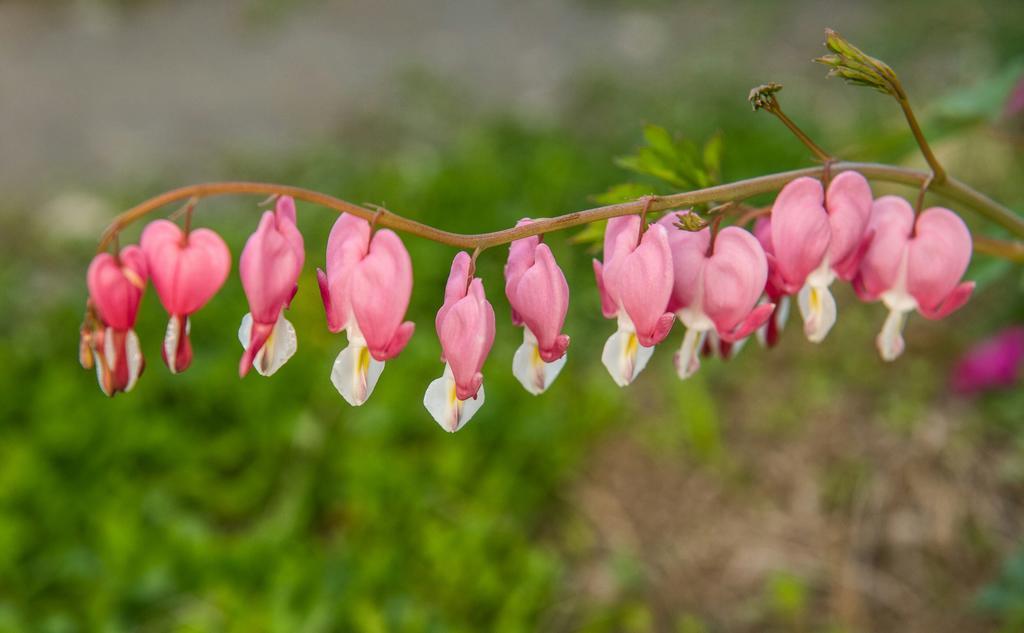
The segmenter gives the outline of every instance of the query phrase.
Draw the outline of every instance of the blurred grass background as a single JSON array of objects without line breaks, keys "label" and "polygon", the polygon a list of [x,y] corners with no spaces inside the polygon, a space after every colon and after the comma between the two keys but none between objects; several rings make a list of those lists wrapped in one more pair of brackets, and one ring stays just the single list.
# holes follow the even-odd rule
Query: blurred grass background
[{"label": "blurred grass background", "polygon": [[[530,55],[514,36],[532,23],[554,41],[549,5],[525,3],[510,27],[502,4],[438,7],[453,29],[487,33],[477,48],[454,48],[457,61],[485,55],[479,67],[447,66],[390,37],[377,43],[393,56],[354,109],[316,86],[332,79],[318,75],[252,124],[264,125],[290,108],[313,122],[255,147],[238,141],[220,117],[246,119],[246,104],[198,93],[176,97],[206,109],[168,125],[183,147],[145,146],[147,108],[135,109],[138,85],[101,78],[109,62],[86,65],[77,94],[86,107],[55,104],[57,119],[82,115],[81,136],[9,135],[0,241],[0,631],[627,631],[718,632],[1020,631],[1024,626],[1024,396],[1019,388],[969,401],[948,393],[947,370],[970,341],[1024,317],[1021,270],[980,258],[971,267],[982,288],[969,306],[942,323],[910,319],[907,355],[890,366],[878,361],[872,340],[885,314],[839,289],[840,321],[823,346],[808,345],[793,326],[770,354],[752,344],[728,364],[710,360],[692,381],[678,382],[670,362],[680,331],[661,347],[636,385],[619,391],[599,363],[600,347],[614,326],[601,318],[588,253],[561,234],[548,237],[572,286],[569,363],[549,393],[536,398],[523,392],[509,370],[521,333],[510,325],[501,275],[505,249],[484,252],[478,267],[499,317],[497,342],[484,371],[488,402],[464,431],[452,437],[439,430],[421,406],[423,389],[441,370],[432,324],[453,250],[409,237],[416,277],[410,316],[419,326],[410,347],[387,368],[368,405],[350,409],[329,384],[330,366],[344,339],[327,333],[313,272],[321,264],[332,213],[299,204],[308,262],[289,316],[299,332],[299,352],[275,377],[237,379],[237,323],[247,308],[236,275],[192,323],[195,363],[183,376],[169,376],[157,353],[166,317],[150,292],[137,325],[150,364],[135,391],[108,401],[75,359],[87,264],[103,222],[140,199],[185,182],[225,177],[286,182],[378,204],[446,229],[476,232],[589,206],[593,196],[631,177],[612,162],[640,145],[643,122],[655,122],[698,142],[722,132],[725,180],[811,164],[803,149],[767,116],[750,113],[745,91],[759,82],[782,80],[782,105],[824,145],[847,158],[921,165],[894,105],[876,94],[829,81],[807,60],[820,53],[821,28],[832,26],[900,71],[950,171],[1016,209],[1024,209],[1020,123],[1002,117],[1003,101],[1024,63],[1024,6],[1017,2],[805,3],[567,2],[555,3],[567,45],[534,62],[534,74],[489,77],[489,64]],[[103,23],[116,37],[178,15],[202,16],[201,3],[0,3],[8,34]],[[224,45],[241,65],[253,48],[286,48],[279,33],[369,11],[359,3],[265,1],[223,5],[240,44]],[[26,115],[47,92],[39,86],[83,61],[46,57],[32,74],[29,59],[61,46],[48,31],[36,48],[5,56],[3,129],[54,127]],[[195,221],[221,231],[237,256],[258,215],[254,199],[204,201]],[[120,100],[131,117],[90,128],[90,108]],[[264,77],[267,94],[311,76],[297,72]],[[394,7],[390,32],[417,30]],[[575,46],[591,37],[612,37],[615,46]],[[230,86],[230,62],[208,60]],[[185,58],[180,73],[198,72],[205,60]],[[545,78],[544,67],[569,59],[556,79]]]}]

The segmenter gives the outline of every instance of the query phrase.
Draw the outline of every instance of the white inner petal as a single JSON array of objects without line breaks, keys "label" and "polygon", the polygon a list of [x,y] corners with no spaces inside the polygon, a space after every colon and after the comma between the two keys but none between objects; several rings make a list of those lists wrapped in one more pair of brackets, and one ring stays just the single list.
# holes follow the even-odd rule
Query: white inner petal
[{"label": "white inner petal", "polygon": [[251,337],[251,332],[253,321],[251,313],[246,313],[242,318],[238,332],[238,338],[243,348],[247,348]]},{"label": "white inner petal", "polygon": [[446,363],[444,372],[441,377],[431,382],[425,393],[423,402],[425,407],[431,415],[444,430],[453,433],[463,428],[483,404],[485,396],[483,386],[481,386],[475,398],[460,401],[457,397],[456,386],[450,366]]},{"label": "white inner petal", "polygon": [[334,363],[331,374],[331,381],[342,396],[351,406],[358,406],[364,404],[371,394],[385,366],[384,362],[378,361],[371,356],[361,336],[356,341],[350,339],[349,345],[339,353]]},{"label": "white inner petal", "polygon": [[[782,295],[776,302],[776,307],[771,316],[770,321],[774,322],[777,334],[781,334],[789,315],[790,307],[790,297],[787,295]],[[763,346],[767,346],[767,340],[768,322],[757,329],[756,336],[759,342]]]},{"label": "white inner petal", "polygon": [[[179,315],[173,315],[170,319],[168,323],[163,344],[164,355],[167,360],[167,365],[172,373],[177,373],[177,351],[179,343],[179,335],[180,331],[179,327],[180,319]],[[190,319],[186,317],[184,330],[186,337],[190,331]]]},{"label": "white inner petal", "polygon": [[133,329],[129,329],[126,334],[125,344],[126,358],[128,369],[128,382],[124,390],[126,392],[131,391],[135,385],[141,373],[143,366],[143,355],[138,337]]},{"label": "white inner petal", "polygon": [[681,379],[686,379],[690,377],[698,371],[700,367],[700,360],[699,355],[705,339],[708,330],[699,330],[691,327],[687,329],[681,346],[674,359],[677,373]]},{"label": "white inner petal", "polygon": [[269,376],[275,373],[288,360],[294,355],[297,349],[297,339],[296,332],[292,324],[284,317],[282,312],[279,316],[269,337],[254,358],[254,367],[260,375]]},{"label": "white inner petal", "polygon": [[639,374],[643,370],[653,353],[654,348],[640,345],[632,323],[627,317],[620,314],[618,322],[619,328],[605,343],[602,354],[602,362],[608,370],[615,383],[621,387],[629,385]]},{"label": "white inner petal", "polygon": [[567,354],[550,363],[544,362],[540,355],[537,339],[528,327],[524,327],[524,341],[515,354],[513,360],[513,373],[526,390],[533,395],[538,395],[546,390],[553,382],[567,361]]},{"label": "white inner petal", "polygon": [[903,353],[905,345],[902,333],[909,311],[890,310],[885,321],[882,329],[876,339],[876,345],[883,360],[889,362],[893,361]]},{"label": "white inner petal", "polygon": [[823,341],[836,322],[837,310],[835,300],[827,286],[812,285],[809,281],[801,289],[798,295],[798,306],[803,318],[805,335],[810,342],[819,343]]}]

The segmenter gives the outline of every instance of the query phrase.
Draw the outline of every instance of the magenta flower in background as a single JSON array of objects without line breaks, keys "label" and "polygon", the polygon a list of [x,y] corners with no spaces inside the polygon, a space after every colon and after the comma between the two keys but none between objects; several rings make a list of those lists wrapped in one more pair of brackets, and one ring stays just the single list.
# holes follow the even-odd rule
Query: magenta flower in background
[{"label": "magenta flower in background", "polygon": [[617,385],[624,386],[630,384],[644,368],[653,353],[654,346],[662,341],[671,330],[674,315],[667,310],[673,287],[673,269],[672,256],[665,227],[657,224],[651,225],[639,239],[641,218],[634,215],[609,219],[604,238],[604,263],[595,259],[593,263],[604,317],[617,319],[618,329],[608,340],[603,349],[602,360]]},{"label": "magenta flower in background", "polygon": [[170,316],[161,351],[165,363],[173,374],[188,369],[192,359],[192,348],[189,340],[190,322],[189,316],[208,302],[219,290],[227,279],[231,265],[230,251],[222,238],[210,229],[202,228],[190,231],[187,235],[173,222],[161,219],[148,224],[142,233],[140,245],[145,255],[149,274],[161,303]]},{"label": "magenta flower in background", "polygon": [[1004,110],[1004,116],[1009,120],[1024,114],[1024,77],[1021,77],[1014,86],[1007,99]]},{"label": "magenta flower in background", "polygon": [[424,396],[424,405],[441,427],[453,433],[462,428],[483,404],[484,396],[482,368],[495,339],[495,317],[493,309],[485,296],[482,280],[472,275],[472,259],[466,252],[459,252],[454,258],[445,290],[444,303],[436,314],[435,324],[442,348],[442,361],[446,362],[443,375],[430,383]]},{"label": "magenta flower in background", "polygon": [[[513,373],[528,392],[537,395],[545,391],[555,379],[565,363],[569,337],[561,332],[568,309],[569,289],[565,276],[557,264],[549,247],[542,243],[539,235],[513,241],[510,245],[508,259],[504,269],[506,295],[510,303],[513,323],[524,328],[524,341],[515,354],[513,361]],[[517,226],[532,223],[528,218],[518,222]]]},{"label": "magenta flower in background", "polygon": [[972,394],[988,390],[1013,386],[1020,375],[1021,366],[1024,365],[1024,326],[1014,326],[976,344],[961,357],[951,374],[951,384],[954,390],[963,394]]},{"label": "magenta flower in background", "polygon": [[297,289],[297,283],[304,261],[304,248],[303,239],[296,225],[296,214],[294,201],[290,196],[279,197],[274,210],[264,212],[256,232],[249,237],[241,255],[239,269],[243,287],[251,310],[243,317],[238,336],[245,350],[240,362],[239,374],[244,377],[253,366],[260,375],[269,376],[278,370],[297,350],[297,339],[293,325],[283,316],[283,311],[289,304]]},{"label": "magenta flower in background", "polygon": [[666,229],[671,250],[674,273],[674,283],[668,309],[676,314],[686,328],[683,343],[675,358],[677,372],[682,380],[692,376],[700,367],[699,355],[709,332],[714,333],[716,339],[729,343],[739,342],[766,323],[775,308],[772,304],[756,305],[764,290],[768,274],[767,258],[757,239],[746,230],[736,227],[726,227],[719,232],[712,248],[710,228],[694,232],[676,229],[677,213],[662,217],[658,224]]},{"label": "magenta flower in background", "polygon": [[861,263],[854,287],[860,297],[868,301],[881,300],[890,311],[876,343],[883,360],[892,361],[904,351],[902,332],[907,316],[915,310],[928,319],[941,319],[965,304],[974,290],[974,282],[960,282],[972,255],[972,238],[963,220],[950,210],[938,207],[926,209],[916,217],[908,201],[895,196],[883,196],[873,203],[870,230],[873,236]]},{"label": "magenta flower in background", "polygon": [[350,405],[357,406],[363,404],[371,394],[387,360],[396,357],[407,344],[414,331],[414,324],[404,319],[411,295],[413,283],[411,258],[398,235],[388,229],[372,232],[368,221],[349,214],[341,214],[332,229],[327,244],[326,271],[316,271],[330,332],[346,331],[348,345],[338,356],[333,366],[331,379],[337,390]]},{"label": "magenta flower in background", "polygon": [[144,359],[134,327],[148,275],[145,256],[139,247],[132,245],[121,250],[117,257],[109,253],[100,253],[93,258],[87,273],[87,283],[90,297],[89,301],[100,322],[91,330],[82,332],[83,346],[92,356],[82,353],[83,366],[94,365],[101,390],[108,396],[132,390],[144,367]]}]

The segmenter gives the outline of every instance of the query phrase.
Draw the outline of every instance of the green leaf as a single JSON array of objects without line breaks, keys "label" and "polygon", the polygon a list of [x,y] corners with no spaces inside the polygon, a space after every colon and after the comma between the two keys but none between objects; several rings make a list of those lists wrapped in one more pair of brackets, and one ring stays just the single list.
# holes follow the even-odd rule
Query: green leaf
[{"label": "green leaf", "polygon": [[724,146],[723,136],[721,132],[717,132],[705,142],[703,152],[703,163],[705,172],[711,184],[716,184],[720,182],[721,172],[721,163]]},{"label": "green leaf", "polygon": [[632,201],[644,196],[655,193],[650,186],[639,183],[631,182],[617,184],[611,187],[603,193],[593,196],[594,201],[602,205],[609,205]]}]

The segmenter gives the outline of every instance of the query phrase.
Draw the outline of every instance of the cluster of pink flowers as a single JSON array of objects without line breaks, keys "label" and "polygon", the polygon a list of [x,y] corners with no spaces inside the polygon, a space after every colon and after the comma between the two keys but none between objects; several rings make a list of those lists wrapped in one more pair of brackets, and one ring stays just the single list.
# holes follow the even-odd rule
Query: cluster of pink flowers
[{"label": "cluster of pink flowers", "polygon": [[[638,215],[608,220],[602,261],[593,261],[604,317],[617,320],[617,329],[604,346],[601,358],[616,384],[624,386],[635,380],[678,317],[686,330],[675,364],[681,379],[699,370],[701,352],[733,353],[754,332],[770,346],[777,340],[792,295],[796,295],[807,339],[820,343],[836,321],[836,304],[828,288],[837,279],[851,282],[861,299],[883,302],[890,312],[876,342],[884,360],[894,360],[904,349],[901,333],[907,315],[915,311],[930,319],[941,318],[964,304],[974,286],[960,281],[971,256],[971,236],[961,219],[948,209],[930,208],[917,215],[905,200],[888,195],[874,200],[868,182],[856,172],[843,172],[825,188],[818,179],[798,178],[782,188],[769,217],[758,220],[753,234],[738,226],[689,232],[676,225],[683,212],[672,212],[648,227]],[[96,369],[100,387],[108,395],[132,389],[144,367],[143,355],[133,327],[148,279],[170,317],[160,353],[171,372],[183,372],[192,361],[189,317],[211,299],[229,276],[232,256],[223,240],[209,229],[184,231],[168,220],[156,220],[145,228],[139,245],[95,256],[88,273],[89,303],[82,335],[82,364]],[[329,235],[325,267],[316,271],[329,331],[346,333],[347,346],[336,356],[330,381],[349,404],[359,406],[370,397],[387,361],[402,352],[416,329],[405,317],[413,287],[412,262],[402,240],[389,229],[376,230],[363,218],[342,213]],[[280,197],[273,211],[266,211],[240,256],[239,272],[249,306],[238,333],[243,350],[238,373],[243,377],[252,369],[267,377],[277,371],[297,350],[296,331],[283,314],[295,294],[306,256],[292,198]],[[425,390],[424,406],[445,431],[462,429],[484,402],[483,367],[495,339],[495,315],[469,253],[455,255],[435,324],[445,370]],[[512,372],[529,394],[543,393],[565,365],[569,338],[562,331],[569,304],[569,286],[549,247],[537,235],[512,242],[503,275],[513,323],[523,328],[523,342],[514,355]]]}]

